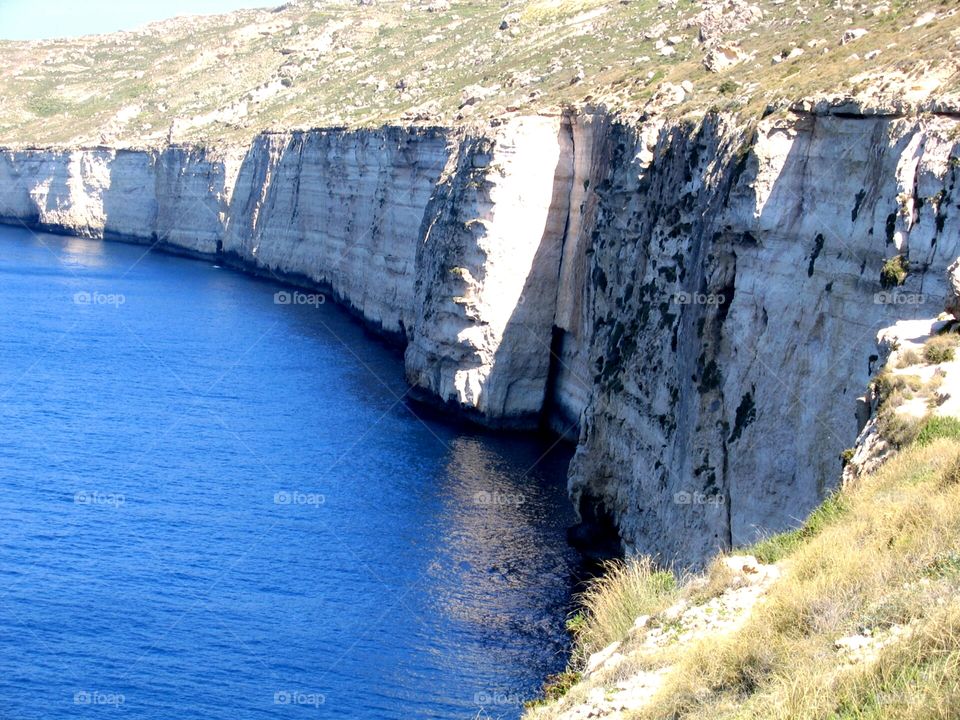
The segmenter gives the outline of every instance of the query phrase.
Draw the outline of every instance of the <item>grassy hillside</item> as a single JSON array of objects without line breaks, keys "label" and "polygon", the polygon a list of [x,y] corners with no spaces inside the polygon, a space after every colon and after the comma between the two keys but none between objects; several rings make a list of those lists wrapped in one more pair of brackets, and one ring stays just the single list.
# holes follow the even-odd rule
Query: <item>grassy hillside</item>
[{"label": "grassy hillside", "polygon": [[[715,106],[757,114],[769,103],[829,91],[911,100],[958,90],[957,60],[960,14],[950,0],[887,0],[853,4],[830,0],[731,0],[727,3],[684,0],[451,0],[379,0],[368,5],[349,0],[292,2],[272,10],[236,12],[225,16],[173,19],[131,32],[69,40],[0,43],[0,144],[158,144],[168,141],[243,140],[263,128],[482,121],[509,112],[531,112],[567,104],[602,103],[617,109],[639,110],[668,83],[691,82],[670,112],[698,112]],[[703,61],[718,45],[747,59],[720,72],[708,72]],[[867,30],[849,43],[840,45],[844,32]]]},{"label": "grassy hillside", "polygon": [[[775,566],[769,583],[745,580],[721,557],[705,576],[673,584],[643,560],[632,561],[594,584],[587,593],[584,613],[573,620],[578,646],[567,685],[585,668],[588,656],[613,640],[624,640],[617,650],[624,658],[594,671],[559,703],[541,704],[529,713],[536,718],[557,718],[573,706],[599,705],[623,697],[624,717],[646,720],[674,718],[713,719],[935,720],[960,717],[960,430],[957,423],[939,423],[876,472],[830,498],[799,530],[777,536],[745,551]],[[754,587],[755,605],[730,600]],[[631,628],[634,616],[641,613],[652,616],[644,628]],[[709,631],[698,632],[693,619],[704,617]],[[657,679],[638,685],[637,676]],[[649,641],[658,632],[662,642]]]}]

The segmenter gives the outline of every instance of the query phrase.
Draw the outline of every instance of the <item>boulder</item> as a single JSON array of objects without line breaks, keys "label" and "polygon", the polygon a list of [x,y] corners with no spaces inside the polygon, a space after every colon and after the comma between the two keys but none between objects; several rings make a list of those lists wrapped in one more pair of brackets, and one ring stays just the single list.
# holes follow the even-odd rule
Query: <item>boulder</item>
[{"label": "boulder", "polygon": [[700,42],[717,39],[727,34],[740,31],[763,18],[763,12],[758,6],[749,4],[746,0],[726,0],[719,2],[708,2],[703,10],[690,20],[687,25],[698,28]]},{"label": "boulder", "polygon": [[609,660],[619,648],[621,645],[621,641],[616,641],[597,652],[590,655],[587,663],[586,672],[588,674],[593,672]]},{"label": "boulder", "polygon": [[862,28],[848,29],[842,34],[840,44],[843,45],[853,42],[863,37],[868,34],[867,30]]},{"label": "boulder", "polygon": [[648,104],[648,110],[652,112],[662,109],[678,105],[684,101],[687,94],[683,87],[669,82],[664,82],[657,90],[653,97]]},{"label": "boulder", "polygon": [[720,72],[726,69],[746,60],[749,56],[736,46],[728,44],[719,44],[709,50],[704,59],[703,63],[705,68],[711,72]]},{"label": "boulder", "polygon": [[511,29],[520,22],[520,14],[514,12],[506,15],[502,20],[499,26],[500,31]]}]

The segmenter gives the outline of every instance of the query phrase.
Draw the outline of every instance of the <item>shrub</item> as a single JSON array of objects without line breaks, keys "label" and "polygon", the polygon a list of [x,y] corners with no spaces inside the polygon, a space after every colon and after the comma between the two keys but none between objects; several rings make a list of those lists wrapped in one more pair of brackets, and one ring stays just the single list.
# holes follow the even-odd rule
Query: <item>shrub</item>
[{"label": "shrub", "polygon": [[954,360],[955,354],[955,350],[958,340],[958,336],[954,334],[941,335],[930,338],[924,345],[923,350],[923,358],[929,364],[937,364]]},{"label": "shrub", "polygon": [[881,437],[894,448],[901,449],[913,443],[918,437],[921,427],[922,421],[912,417],[899,414],[895,410],[896,403],[891,403],[891,407],[882,409],[877,417],[877,429]]},{"label": "shrub", "polygon": [[880,274],[880,282],[882,287],[887,288],[896,287],[903,284],[907,276],[909,268],[909,263],[905,256],[901,254],[887,259],[882,266]]},{"label": "shrub", "polygon": [[919,425],[916,440],[917,444],[921,446],[925,446],[940,438],[947,438],[960,439],[960,419],[950,416],[933,416],[926,419]]},{"label": "shrub", "polygon": [[581,676],[579,672],[568,670],[548,676],[542,687],[543,700],[527,703],[528,707],[535,706],[543,702],[551,702],[561,698],[579,681]]},{"label": "shrub", "polygon": [[895,374],[887,370],[885,370],[876,376],[873,382],[874,391],[878,399],[878,405],[884,405],[891,401],[895,405],[899,404],[903,399],[909,399],[913,397],[913,393],[918,392],[923,388],[923,379],[916,375],[909,375]]},{"label": "shrub", "polygon": [[904,368],[919,364],[922,361],[920,356],[914,349],[908,349],[899,354],[897,363],[897,367],[901,369]]},{"label": "shrub", "polygon": [[738,84],[734,81],[730,79],[726,79],[720,84],[718,89],[720,93],[726,95],[735,93],[739,88]]}]

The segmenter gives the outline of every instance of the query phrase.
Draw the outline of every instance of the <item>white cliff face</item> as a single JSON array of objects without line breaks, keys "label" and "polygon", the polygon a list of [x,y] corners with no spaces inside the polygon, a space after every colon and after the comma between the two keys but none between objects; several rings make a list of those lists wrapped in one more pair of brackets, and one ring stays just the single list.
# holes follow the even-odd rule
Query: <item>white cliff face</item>
[{"label": "white cliff face", "polygon": [[[171,147],[159,152],[105,149],[0,151],[0,219],[95,237],[117,237],[203,255],[328,291],[373,326],[405,343],[406,376],[417,393],[492,426],[546,425],[578,442],[569,477],[572,498],[586,521],[614,526],[627,550],[694,564],[716,550],[798,522],[840,478],[839,454],[857,435],[856,401],[871,375],[876,330],[943,307],[946,267],[960,254],[957,119],[942,116],[902,117],[795,114],[762,122],[754,134],[724,116],[676,122],[656,117],[634,124],[599,114],[516,118],[482,132],[425,128],[267,133],[244,151]],[[899,253],[911,262],[905,286],[888,290],[879,285],[882,262]]]},{"label": "white cliff face", "polygon": [[215,252],[221,234],[224,214],[229,204],[228,163],[217,155],[201,149],[171,147],[161,152],[118,150],[99,148],[59,151],[28,150],[20,151],[0,151],[0,217],[89,237],[119,237],[204,253]]},{"label": "white cliff face", "polygon": [[572,174],[572,146],[568,124],[559,118],[525,118],[499,128],[491,137],[464,140],[427,212],[419,255],[416,303],[418,314],[406,356],[407,379],[414,387],[441,400],[501,424],[535,421],[543,408],[551,362],[550,345]]},{"label": "white cliff face", "polygon": [[448,133],[434,129],[408,130],[389,128],[377,131],[321,131],[262,135],[249,150],[239,172],[222,249],[243,261],[285,277],[303,278],[331,289],[335,296],[376,327],[405,339],[415,320],[414,286],[417,275],[415,264],[424,211],[449,156]]}]

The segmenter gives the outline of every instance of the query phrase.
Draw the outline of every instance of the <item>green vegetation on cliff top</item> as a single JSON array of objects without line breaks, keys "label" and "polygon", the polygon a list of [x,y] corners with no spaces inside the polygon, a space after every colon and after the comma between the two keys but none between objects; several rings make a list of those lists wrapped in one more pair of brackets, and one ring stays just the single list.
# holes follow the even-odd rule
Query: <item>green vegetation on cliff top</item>
[{"label": "green vegetation on cliff top", "polygon": [[[169,20],[126,33],[36,42],[0,42],[0,145],[161,144],[168,141],[243,141],[259,130],[348,125],[477,123],[512,112],[532,112],[579,104],[602,104],[616,110],[639,111],[659,93],[658,105],[680,114],[711,108],[758,113],[770,102],[803,99],[823,92],[918,101],[956,91],[960,12],[947,0],[878,0],[860,4],[825,0],[738,0],[698,2],[687,0],[513,0],[504,3],[481,0],[381,0],[365,5],[352,0],[292,2],[275,9]],[[745,59],[717,73],[706,70],[703,60],[716,45]],[[670,86],[686,81],[690,83],[682,94]]]}]

